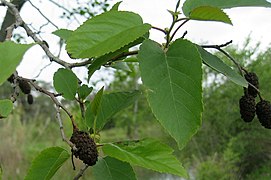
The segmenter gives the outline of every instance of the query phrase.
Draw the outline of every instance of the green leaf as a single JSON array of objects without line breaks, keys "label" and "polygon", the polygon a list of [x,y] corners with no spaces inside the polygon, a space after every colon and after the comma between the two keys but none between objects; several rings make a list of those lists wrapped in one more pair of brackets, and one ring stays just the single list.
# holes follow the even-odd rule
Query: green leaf
[{"label": "green leaf", "polygon": [[75,99],[75,96],[77,91],[78,83],[77,76],[70,70],[62,68],[61,68],[56,72],[55,73],[53,79],[53,83],[55,88],[57,92],[62,94],[62,96],[66,99],[71,100]]},{"label": "green leaf", "polygon": [[95,180],[136,180],[136,177],[134,172],[133,169],[130,164],[122,161],[120,161],[114,158],[108,156],[104,158],[100,158],[95,166],[93,166],[93,174],[95,178]]},{"label": "green leaf", "polygon": [[168,173],[173,174],[184,177],[187,177],[187,173],[181,164],[172,153],[173,153],[173,149],[168,146],[157,141],[152,139],[144,139],[144,140],[137,142],[120,143],[116,144],[111,143],[103,145],[103,152],[109,156],[113,157],[122,161],[128,162],[130,164],[139,166],[156,171],[164,173]]},{"label": "green leaf", "polygon": [[131,12],[117,11],[109,11],[94,17],[88,20],[81,26],[76,30],[74,31],[72,36],[68,39],[66,48],[69,53],[75,58],[83,58],[98,57],[110,52],[113,52],[130,43],[134,41],[148,32],[151,27],[149,24],[143,24],[142,20],[140,16],[136,14]]},{"label": "green leaf", "polygon": [[245,7],[253,6],[258,7],[271,7],[271,3],[265,0],[237,0],[239,1],[233,0],[193,0],[186,0],[184,3],[182,8],[184,13],[187,17],[189,17],[189,13],[194,9],[201,6],[211,6],[220,8],[224,9],[226,8]]},{"label": "green leaf", "polygon": [[64,29],[60,29],[53,32],[53,34],[57,36],[66,41],[67,41],[67,39],[71,37],[73,32],[72,30]]},{"label": "green leaf", "polygon": [[90,78],[96,70],[100,69],[101,66],[105,64],[112,59],[114,60],[118,60],[115,58],[117,57],[122,53],[128,51],[129,49],[130,48],[137,45],[141,43],[147,38],[148,38],[148,34],[145,34],[145,35],[119,49],[117,51],[109,53],[100,57],[99,57],[92,62],[88,68],[88,75],[89,75],[88,79],[90,79]]},{"label": "green leaf", "polygon": [[60,147],[52,147],[42,151],[32,162],[31,166],[25,178],[25,180],[36,180],[38,179],[47,180],[51,179],[56,172],[70,156],[70,154],[64,149]]},{"label": "green leaf", "polygon": [[115,62],[117,63],[113,63],[110,67],[114,68],[115,69],[122,70],[126,71],[131,72],[131,70],[129,66],[128,66],[126,62]]},{"label": "green leaf", "polygon": [[118,11],[119,7],[119,5],[123,2],[121,1],[119,2],[118,2],[115,4],[113,6],[110,10],[111,11]]},{"label": "green leaf", "polygon": [[201,6],[192,10],[189,16],[190,19],[196,20],[213,21],[217,21],[227,23],[232,25],[232,23],[230,19],[226,13],[222,10],[216,7],[206,6]]},{"label": "green leaf", "polygon": [[13,107],[13,104],[11,100],[5,99],[4,100],[0,100],[0,118],[4,118],[8,116],[11,112]]},{"label": "green leaf", "polygon": [[230,80],[238,85],[245,87],[249,86],[248,85],[248,84],[244,77],[243,77],[235,71],[229,66],[227,65],[220,59],[216,56],[210,53],[199,46],[197,46],[198,49],[201,55],[203,62],[210,67],[219,72],[223,74],[230,79]]},{"label": "green leaf", "polygon": [[78,93],[78,97],[79,95],[80,99],[84,99],[82,100],[86,99],[87,96],[92,92],[93,88],[92,87],[88,87],[88,86],[84,84],[80,86],[77,91]]},{"label": "green leaf", "polygon": [[[109,119],[113,116],[118,112],[126,108],[135,102],[135,101],[139,96],[141,93],[138,91],[135,91],[131,92],[121,92],[106,94],[104,94],[102,100],[100,109],[97,116],[96,129],[101,130]],[[91,106],[93,105],[89,105],[86,111],[86,122],[89,127],[93,127],[94,117],[92,113],[91,112]]]},{"label": "green leaf", "polygon": [[196,47],[190,42],[186,40],[178,39],[171,45],[166,53],[161,48],[159,44],[151,40],[147,40],[141,45],[138,57],[143,84],[147,87],[147,99],[153,112],[157,119],[167,131],[176,141],[181,149],[197,131],[201,124],[202,102],[202,64],[200,55]]},{"label": "green leaf", "polygon": [[17,44],[11,41],[6,41],[2,43],[0,41],[0,55],[1,53],[0,60],[0,85],[8,79],[13,72],[14,74],[14,72],[21,61],[23,57],[23,56],[28,49],[34,45],[32,44]]},{"label": "green leaf", "polygon": [[102,87],[97,93],[94,98],[91,104],[91,110],[94,116],[97,116],[99,109],[100,111],[101,104],[103,93],[104,87]]}]

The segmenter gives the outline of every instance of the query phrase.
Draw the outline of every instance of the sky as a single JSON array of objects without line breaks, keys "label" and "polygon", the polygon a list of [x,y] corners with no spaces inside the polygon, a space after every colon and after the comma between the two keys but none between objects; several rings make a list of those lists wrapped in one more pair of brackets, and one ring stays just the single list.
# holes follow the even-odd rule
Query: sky
[{"label": "sky", "polygon": [[[218,22],[189,21],[175,37],[181,37],[186,29],[189,33],[185,37],[195,43],[202,44],[208,42],[208,44],[222,44],[231,40],[233,40],[233,44],[237,44],[241,45],[249,35],[254,43],[261,41],[261,48],[264,49],[271,43],[270,29],[271,31],[271,8],[236,8],[225,10],[233,22],[233,26]],[[143,21],[157,27],[165,28],[169,26],[171,22],[171,17],[167,10],[174,10],[175,6],[176,0],[123,0],[120,6],[121,11],[122,10],[132,11],[139,14],[143,19]],[[39,46],[33,46],[26,54],[18,69],[20,75],[29,78],[33,78],[37,76],[42,68],[49,64],[49,60],[44,58],[44,53]],[[61,28],[75,29],[85,20],[81,19],[79,23],[75,22],[68,24],[58,17],[61,15],[61,11],[51,3],[47,1],[42,0],[38,1],[32,1],[37,7],[43,7],[39,9],[44,12],[51,20]],[[45,21],[38,11],[33,8],[29,3],[26,3],[21,12],[21,15],[25,22],[34,26],[43,24]],[[56,43],[58,41],[57,37],[51,34],[52,31],[56,30],[54,27],[49,25],[48,27],[44,28],[42,36],[50,45],[50,49],[54,54],[58,54],[59,48]],[[44,69],[37,79],[52,81],[53,74],[60,66],[56,65],[52,65]],[[151,30],[150,38],[161,43],[164,42],[164,34],[155,30]],[[1,23],[5,13],[5,8],[0,7],[0,23]],[[62,0],[58,0],[72,7],[74,1]],[[65,52],[62,51],[61,58],[66,60],[71,61]],[[76,69],[75,71],[83,76],[85,75],[86,71],[82,69]]]}]

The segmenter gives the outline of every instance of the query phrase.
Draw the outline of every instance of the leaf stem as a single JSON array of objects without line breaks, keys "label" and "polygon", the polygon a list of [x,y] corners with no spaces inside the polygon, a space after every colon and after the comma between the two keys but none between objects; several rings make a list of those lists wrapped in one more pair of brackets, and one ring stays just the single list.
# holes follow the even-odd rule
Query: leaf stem
[{"label": "leaf stem", "polygon": [[[183,20],[185,21],[179,25],[173,33],[170,39],[170,41],[172,41],[174,37],[180,28],[189,21],[189,19],[185,19],[187,20]],[[187,32],[187,31],[186,30],[186,32]]]},{"label": "leaf stem", "polygon": [[163,29],[158,27],[152,26],[152,30],[153,29],[157,30],[165,34],[167,34],[167,31]]},{"label": "leaf stem", "polygon": [[[169,48],[168,47],[170,43],[173,39],[177,32],[185,23],[189,21],[189,19],[185,17],[186,18],[181,18],[179,19],[177,18],[173,15],[172,14],[173,19],[172,23],[168,31],[167,32],[166,39],[166,43],[165,48]],[[183,23],[179,25],[175,31],[174,31],[172,35],[171,34],[172,31],[174,27],[177,22],[181,22],[179,21],[184,21]]]}]

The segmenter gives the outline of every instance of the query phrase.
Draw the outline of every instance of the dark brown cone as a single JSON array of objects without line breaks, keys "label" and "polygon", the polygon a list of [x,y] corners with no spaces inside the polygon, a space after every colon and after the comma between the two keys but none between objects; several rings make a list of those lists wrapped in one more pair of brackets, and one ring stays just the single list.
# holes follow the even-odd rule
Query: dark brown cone
[{"label": "dark brown cone", "polygon": [[245,122],[250,122],[254,119],[256,110],[255,103],[256,105],[254,97],[250,95],[245,95],[241,97],[239,101],[239,105],[241,117]]},{"label": "dark brown cone", "polygon": [[23,79],[19,79],[18,82],[19,82],[19,86],[21,90],[24,94],[29,94],[31,91],[31,87],[27,81]]},{"label": "dark brown cone", "polygon": [[261,101],[257,103],[256,108],[256,113],[259,120],[263,127],[264,126],[266,128],[271,129],[271,104],[270,102],[265,100],[261,100]]},{"label": "dark brown cone", "polygon": [[88,133],[81,131],[74,131],[74,132],[71,137],[70,141],[76,145],[77,151],[72,150],[72,151],[76,158],[78,158],[88,165],[91,166],[95,165],[97,160],[98,160],[98,153],[96,145],[94,141],[89,135]]},{"label": "dark brown cone", "polygon": [[[259,83],[258,78],[256,74],[252,72],[248,72],[250,73],[245,74],[245,79],[250,83],[256,87],[258,90],[259,88]],[[248,88],[248,94],[254,96],[252,97],[257,97],[258,92],[257,91],[255,88],[249,85]]]},{"label": "dark brown cone", "polygon": [[29,105],[33,104],[33,100],[34,102],[33,97],[31,94],[28,94],[27,99],[28,104],[31,104]]}]

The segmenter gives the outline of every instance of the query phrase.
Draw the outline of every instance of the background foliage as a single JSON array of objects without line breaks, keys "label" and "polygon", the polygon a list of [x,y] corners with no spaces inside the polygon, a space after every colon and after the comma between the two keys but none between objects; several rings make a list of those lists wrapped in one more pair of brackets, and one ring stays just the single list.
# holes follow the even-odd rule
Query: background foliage
[{"label": "background foliage", "polygon": [[[25,179],[36,179],[65,178],[73,176],[77,179],[82,176],[87,166],[76,175],[62,170],[71,169],[71,164],[67,164],[70,149],[62,145],[55,137],[55,131],[57,127],[48,115],[55,111],[62,137],[73,149],[74,145],[64,136],[70,137],[77,129],[88,131],[97,144],[100,152],[97,164],[85,177],[116,179],[121,178],[136,179],[136,175],[140,178],[173,178],[174,175],[199,179],[236,179],[269,178],[270,156],[270,131],[263,129],[257,120],[246,124],[240,119],[238,101],[241,96],[243,86],[247,86],[247,82],[237,72],[243,70],[239,67],[231,69],[233,65],[227,62],[226,55],[236,66],[237,62],[231,56],[235,57],[242,66],[257,73],[260,78],[261,92],[268,100],[269,93],[264,91],[268,82],[262,79],[267,78],[269,70],[263,71],[262,69],[269,67],[267,61],[270,57],[269,51],[260,52],[255,49],[239,49],[233,46],[224,51],[220,48],[227,46],[230,42],[223,45],[203,46],[196,45],[182,37],[177,40],[173,39],[177,31],[190,20],[218,21],[230,24],[233,23],[222,9],[243,6],[260,6],[269,7],[270,3],[263,1],[244,0],[240,5],[232,2],[217,1],[214,8],[211,1],[186,0],[182,8],[186,17],[179,18],[180,0],[176,5],[175,11],[169,11],[173,19],[169,29],[161,29],[144,23],[139,15],[131,12],[118,11],[119,2],[108,12],[96,16],[95,9],[92,14],[86,9],[73,9],[69,15],[63,14],[63,18],[75,17],[74,14],[92,17],[74,31],[66,30],[58,30],[54,34],[62,38],[60,44],[65,42],[68,55],[73,59],[81,57],[82,61],[71,63],[62,60],[51,53],[47,42],[40,39],[21,18],[17,8],[5,0],[1,0],[16,16],[16,26],[7,26],[11,29],[19,25],[23,27],[36,43],[40,45],[50,60],[64,67],[55,72],[53,80],[54,87],[50,87],[44,83],[21,77],[14,73],[15,80],[8,78],[13,85],[13,100],[17,97],[12,114],[0,122],[4,132],[8,135],[3,144],[7,144],[2,151],[4,177],[8,178],[16,172],[19,178],[23,175],[19,169],[14,167],[18,159],[24,164],[29,164],[29,160],[35,157],[28,171],[22,167]],[[17,45],[7,40],[11,39],[9,28],[6,34],[6,42],[0,44],[0,51],[3,55],[2,60],[8,68],[0,74],[2,87],[6,87],[2,95],[5,99],[11,93],[7,92],[8,86],[5,80],[15,69],[26,50],[33,45]],[[114,68],[114,78],[110,86],[101,88],[98,92],[92,91],[95,86],[83,84],[71,69],[80,65],[88,69],[87,83],[91,78],[94,72],[99,70],[102,66]],[[24,94],[19,92],[16,83],[25,80],[24,86],[19,88],[29,97],[29,93],[22,90],[31,86],[36,90],[50,97],[56,106],[52,112],[52,105],[39,94],[33,94],[36,100],[42,99],[42,103],[32,106]],[[150,27],[165,33],[165,44],[160,44],[148,39]],[[11,101],[3,99],[0,103],[0,119],[5,118],[11,111]],[[219,50],[222,54],[212,54],[203,49],[211,48]],[[101,5],[104,11],[108,6],[106,2],[100,4],[97,0],[90,6]],[[129,49],[141,43],[139,51]],[[14,158],[8,170],[8,158]],[[82,161],[76,160],[72,164],[78,166]],[[173,175],[155,173],[146,169]],[[24,142],[22,147],[17,147],[19,142]],[[178,22],[182,22],[175,30],[174,27]],[[37,112],[26,115],[29,110]],[[54,176],[63,163],[63,168]],[[14,49],[18,50],[18,54],[13,54]],[[54,88],[58,94],[51,92]],[[229,76],[228,80],[222,74]],[[126,175],[120,171],[127,171]],[[13,62],[8,63],[7,58]],[[202,115],[203,105],[205,110]],[[114,168],[118,165],[118,171]],[[249,39],[245,47],[249,44]]]}]

